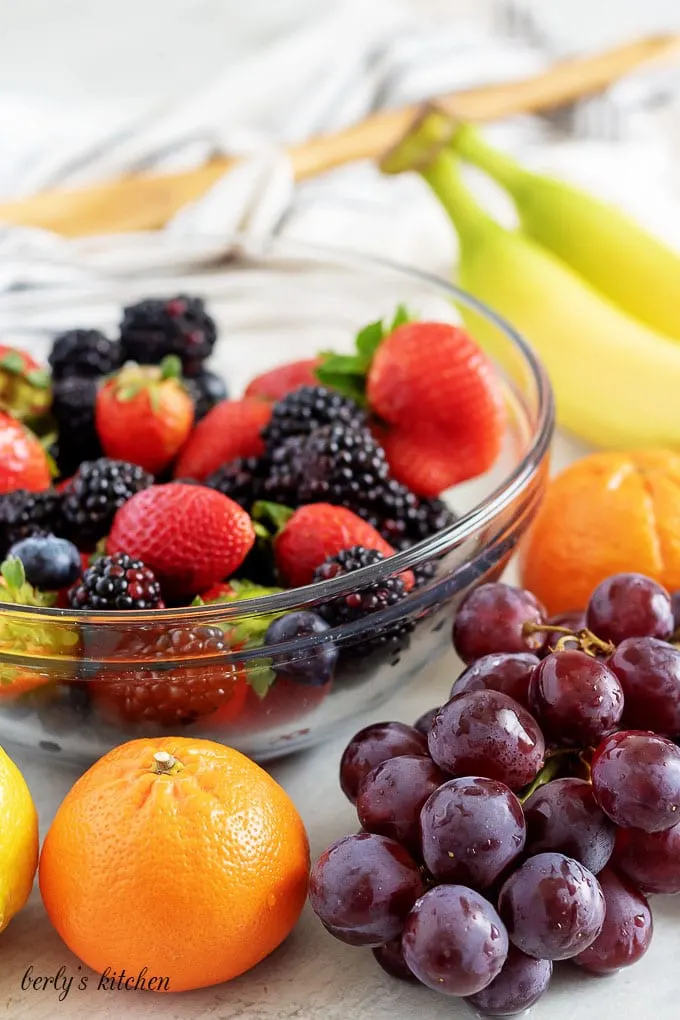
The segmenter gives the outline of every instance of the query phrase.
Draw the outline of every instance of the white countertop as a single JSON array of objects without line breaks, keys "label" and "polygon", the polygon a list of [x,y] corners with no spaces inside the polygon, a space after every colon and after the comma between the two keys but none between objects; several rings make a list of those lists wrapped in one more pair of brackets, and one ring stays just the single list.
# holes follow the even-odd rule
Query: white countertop
[{"label": "white countertop", "polygon": [[[36,887],[29,904],[0,937],[0,996],[7,1004],[7,1015],[18,1020],[101,1020],[122,1017],[173,1020],[352,1020],[408,1020],[417,1013],[423,1020],[454,1020],[472,1015],[461,1002],[387,977],[376,964],[370,951],[348,948],[326,933],[307,905],[294,933],[273,955],[249,973],[223,986],[176,996],[158,996],[151,993],[97,990],[97,977],[92,973],[86,991],[77,990],[80,964],[50,926]],[[563,964],[549,992],[531,1014],[543,1020],[616,1020],[633,1007],[639,1020],[678,1020],[677,962],[680,951],[680,896],[654,899],[655,938],[648,954],[638,965],[610,979],[589,978],[575,968]],[[442,702],[461,666],[452,652],[382,708],[345,725],[344,732],[322,746],[269,767],[297,804],[309,833],[313,860],[331,841],[358,828],[355,812],[339,789],[337,777],[339,759],[346,742],[359,727],[380,718],[412,722],[428,707]],[[78,775],[78,770],[52,757],[37,758],[32,751],[7,745],[7,749],[22,770],[35,797],[44,836],[59,803]],[[69,993],[61,1003],[53,990],[38,992],[20,988],[23,976],[32,964],[34,975],[55,975],[63,966],[66,978],[76,976]],[[573,457],[578,448],[564,439],[556,440],[553,464],[557,469]]]}]

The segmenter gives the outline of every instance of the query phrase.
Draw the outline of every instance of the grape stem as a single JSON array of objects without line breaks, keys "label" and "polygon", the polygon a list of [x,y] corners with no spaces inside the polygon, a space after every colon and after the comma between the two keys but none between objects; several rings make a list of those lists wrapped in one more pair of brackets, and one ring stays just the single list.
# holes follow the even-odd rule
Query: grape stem
[{"label": "grape stem", "polygon": [[583,628],[576,631],[562,626],[547,624],[537,624],[531,621],[526,621],[523,625],[523,636],[529,636],[536,633],[548,633],[561,635],[551,651],[557,652],[565,650],[571,642],[575,642],[579,650],[593,657],[599,654],[611,655],[615,650],[615,645],[610,641],[605,641],[599,638],[587,628]]}]

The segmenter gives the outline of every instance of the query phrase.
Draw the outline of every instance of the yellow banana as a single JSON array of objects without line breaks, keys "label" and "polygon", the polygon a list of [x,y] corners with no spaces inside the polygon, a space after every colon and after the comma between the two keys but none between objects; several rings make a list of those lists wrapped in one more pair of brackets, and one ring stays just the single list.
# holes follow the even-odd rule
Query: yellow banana
[{"label": "yellow banana", "polygon": [[516,205],[523,232],[559,257],[625,311],[654,329],[680,341],[680,256],[668,248],[621,211],[567,183],[526,170],[504,154],[490,147],[472,126],[465,124],[455,130],[451,144],[459,155],[480,167],[508,191]]},{"label": "yellow banana", "polygon": [[[425,130],[420,147],[420,171],[438,197],[457,230],[460,240],[459,281],[462,287],[503,316],[533,344],[548,370],[555,392],[559,420],[562,426],[586,441],[601,447],[680,446],[680,415],[677,410],[680,387],[680,345],[626,315],[556,257],[522,234],[505,230],[481,209],[461,180],[456,157],[446,148],[428,162],[423,157],[432,141]],[[383,163],[385,172],[397,172],[418,163],[419,142],[417,132]],[[463,308],[464,318],[473,335],[492,352],[498,332],[488,321]]]}]

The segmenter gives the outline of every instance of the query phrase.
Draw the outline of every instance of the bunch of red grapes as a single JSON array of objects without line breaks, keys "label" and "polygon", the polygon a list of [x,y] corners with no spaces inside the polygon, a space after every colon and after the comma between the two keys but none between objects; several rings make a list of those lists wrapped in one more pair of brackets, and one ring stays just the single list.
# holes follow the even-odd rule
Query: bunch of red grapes
[{"label": "bunch of red grapes", "polygon": [[500,583],[483,585],[468,596],[457,612],[453,633],[454,646],[466,665],[445,706],[428,711],[412,726],[393,721],[363,728],[349,743],[340,762],[341,789],[356,806],[362,831],[338,840],[321,855],[311,872],[310,901],[327,930],[349,945],[371,947],[378,962],[390,974],[466,1000],[479,1013],[501,1017],[523,1012],[547,990],[555,961],[569,960],[595,975],[609,973],[637,962],[650,946],[653,924],[646,893],[680,893],[680,747],[680,650],[670,642],[678,626],[672,597],[657,582],[636,573],[609,577],[594,592],[584,613],[550,619],[531,593]]}]

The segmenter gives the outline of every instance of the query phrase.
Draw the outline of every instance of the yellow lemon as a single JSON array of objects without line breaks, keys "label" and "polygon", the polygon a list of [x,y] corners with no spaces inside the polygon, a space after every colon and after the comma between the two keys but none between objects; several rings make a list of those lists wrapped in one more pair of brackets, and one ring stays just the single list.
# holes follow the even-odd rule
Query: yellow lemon
[{"label": "yellow lemon", "polygon": [[20,771],[0,746],[0,932],[4,929],[15,914],[23,908],[30,894],[37,866],[39,841],[37,813],[28,787]]}]

